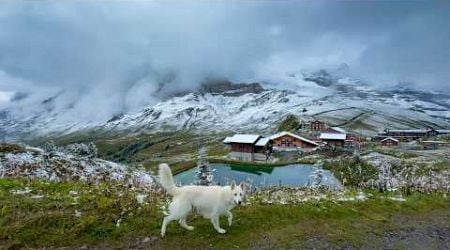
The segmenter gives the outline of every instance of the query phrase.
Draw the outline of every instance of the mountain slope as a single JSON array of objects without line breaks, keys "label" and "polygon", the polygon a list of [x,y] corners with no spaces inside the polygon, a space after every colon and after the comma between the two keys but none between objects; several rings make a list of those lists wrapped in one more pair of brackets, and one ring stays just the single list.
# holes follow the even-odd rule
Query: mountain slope
[{"label": "mountain slope", "polygon": [[183,95],[171,97],[152,106],[144,108],[138,112],[119,114],[106,120],[84,119],[61,119],[65,113],[52,107],[53,103],[58,96],[48,98],[40,103],[40,108],[27,117],[16,116],[13,110],[5,110],[0,113],[0,124],[1,140],[13,140],[25,137],[45,136],[49,135],[56,136],[82,131],[96,131],[138,133],[150,133],[171,130],[194,130],[200,132],[229,130],[230,131],[248,131],[273,132],[280,121],[288,115],[295,115],[301,121],[320,119],[332,125],[344,127],[352,131],[372,135],[385,128],[421,128],[425,127],[446,128],[450,127],[450,96],[439,93],[414,91],[400,88],[396,89],[377,90],[356,79],[334,75],[324,71],[310,73],[292,74],[284,78],[293,86],[288,90],[274,89],[272,84],[233,84],[227,81],[214,82],[208,85],[204,85],[197,91]]}]

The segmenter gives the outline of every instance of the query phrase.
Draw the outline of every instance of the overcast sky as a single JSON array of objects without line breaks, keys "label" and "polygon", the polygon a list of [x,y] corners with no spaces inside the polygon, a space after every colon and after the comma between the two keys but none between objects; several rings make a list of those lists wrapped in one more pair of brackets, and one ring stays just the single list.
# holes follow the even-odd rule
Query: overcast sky
[{"label": "overcast sky", "polygon": [[[249,79],[264,81],[276,81],[278,75],[305,70],[335,67],[344,63],[349,65],[351,74],[379,87],[392,86],[400,82],[406,82],[417,88],[446,91],[450,82],[450,2],[442,0],[434,1],[214,1],[47,1],[4,1],[0,5],[0,81],[1,101],[16,91],[39,93],[41,97],[51,93],[63,93],[65,97],[61,104],[75,106],[83,110],[87,106],[109,107],[104,115],[135,109],[158,100],[157,90],[169,91],[189,89],[196,86],[206,77],[225,77],[238,81]],[[161,87],[162,82],[170,83]]]}]

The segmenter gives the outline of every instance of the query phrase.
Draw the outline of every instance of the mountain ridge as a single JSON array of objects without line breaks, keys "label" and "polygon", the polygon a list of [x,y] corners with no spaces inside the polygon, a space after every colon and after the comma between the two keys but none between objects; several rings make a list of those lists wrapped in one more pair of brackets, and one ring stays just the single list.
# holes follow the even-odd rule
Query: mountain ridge
[{"label": "mountain ridge", "polygon": [[27,117],[16,117],[8,110],[1,111],[0,120],[1,140],[19,140],[25,137],[34,137],[50,135],[57,136],[82,131],[106,131],[110,133],[128,131],[132,133],[152,133],[161,131],[190,130],[201,132],[210,132],[227,130],[238,131],[251,131],[270,132],[275,130],[279,122],[288,115],[295,115],[301,122],[316,119],[323,120],[329,124],[343,126],[350,131],[368,135],[373,135],[387,127],[392,128],[418,128],[427,127],[446,128],[450,127],[450,96],[445,94],[404,89],[384,90],[377,90],[359,80],[335,75],[324,70],[311,73],[293,74],[287,76],[296,81],[295,88],[287,90],[272,88],[269,84],[253,82],[234,83],[225,79],[215,79],[204,83],[196,90],[189,93],[175,95],[138,111],[117,114],[106,120],[97,121],[77,120],[68,124],[58,121],[63,114],[55,112],[52,105],[59,95],[47,97],[42,103],[43,109],[33,113]]}]

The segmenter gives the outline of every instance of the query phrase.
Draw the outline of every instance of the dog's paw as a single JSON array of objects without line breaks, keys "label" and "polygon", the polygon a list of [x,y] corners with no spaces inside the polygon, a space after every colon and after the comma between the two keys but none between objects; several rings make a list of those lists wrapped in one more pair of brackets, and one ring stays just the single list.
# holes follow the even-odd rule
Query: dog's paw
[{"label": "dog's paw", "polygon": [[226,230],[225,230],[221,228],[217,230],[219,232],[217,233],[224,234],[226,233]]},{"label": "dog's paw", "polygon": [[228,225],[231,226],[232,224],[232,220],[228,220]]},{"label": "dog's paw", "polygon": [[194,227],[192,226],[187,226],[186,229],[189,230],[194,230]]}]

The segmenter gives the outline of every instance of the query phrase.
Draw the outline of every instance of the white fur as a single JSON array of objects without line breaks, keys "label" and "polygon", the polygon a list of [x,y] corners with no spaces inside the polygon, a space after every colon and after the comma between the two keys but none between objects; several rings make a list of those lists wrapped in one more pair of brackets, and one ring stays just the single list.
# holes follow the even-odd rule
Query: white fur
[{"label": "white fur", "polygon": [[169,194],[173,196],[173,200],[169,205],[169,214],[164,218],[161,229],[161,236],[164,237],[167,225],[174,220],[179,220],[179,224],[187,230],[193,230],[194,228],[186,224],[186,217],[194,207],[196,212],[200,214],[205,218],[210,219],[215,229],[222,234],[226,232],[224,229],[220,228],[219,221],[219,215],[226,215],[228,218],[228,223],[231,227],[233,214],[229,211],[239,204],[241,204],[244,193],[244,183],[241,183],[238,187],[234,182],[229,186],[190,186],[176,187],[172,175],[170,168],[167,164],[159,164],[159,174],[160,182],[167,192]]}]

